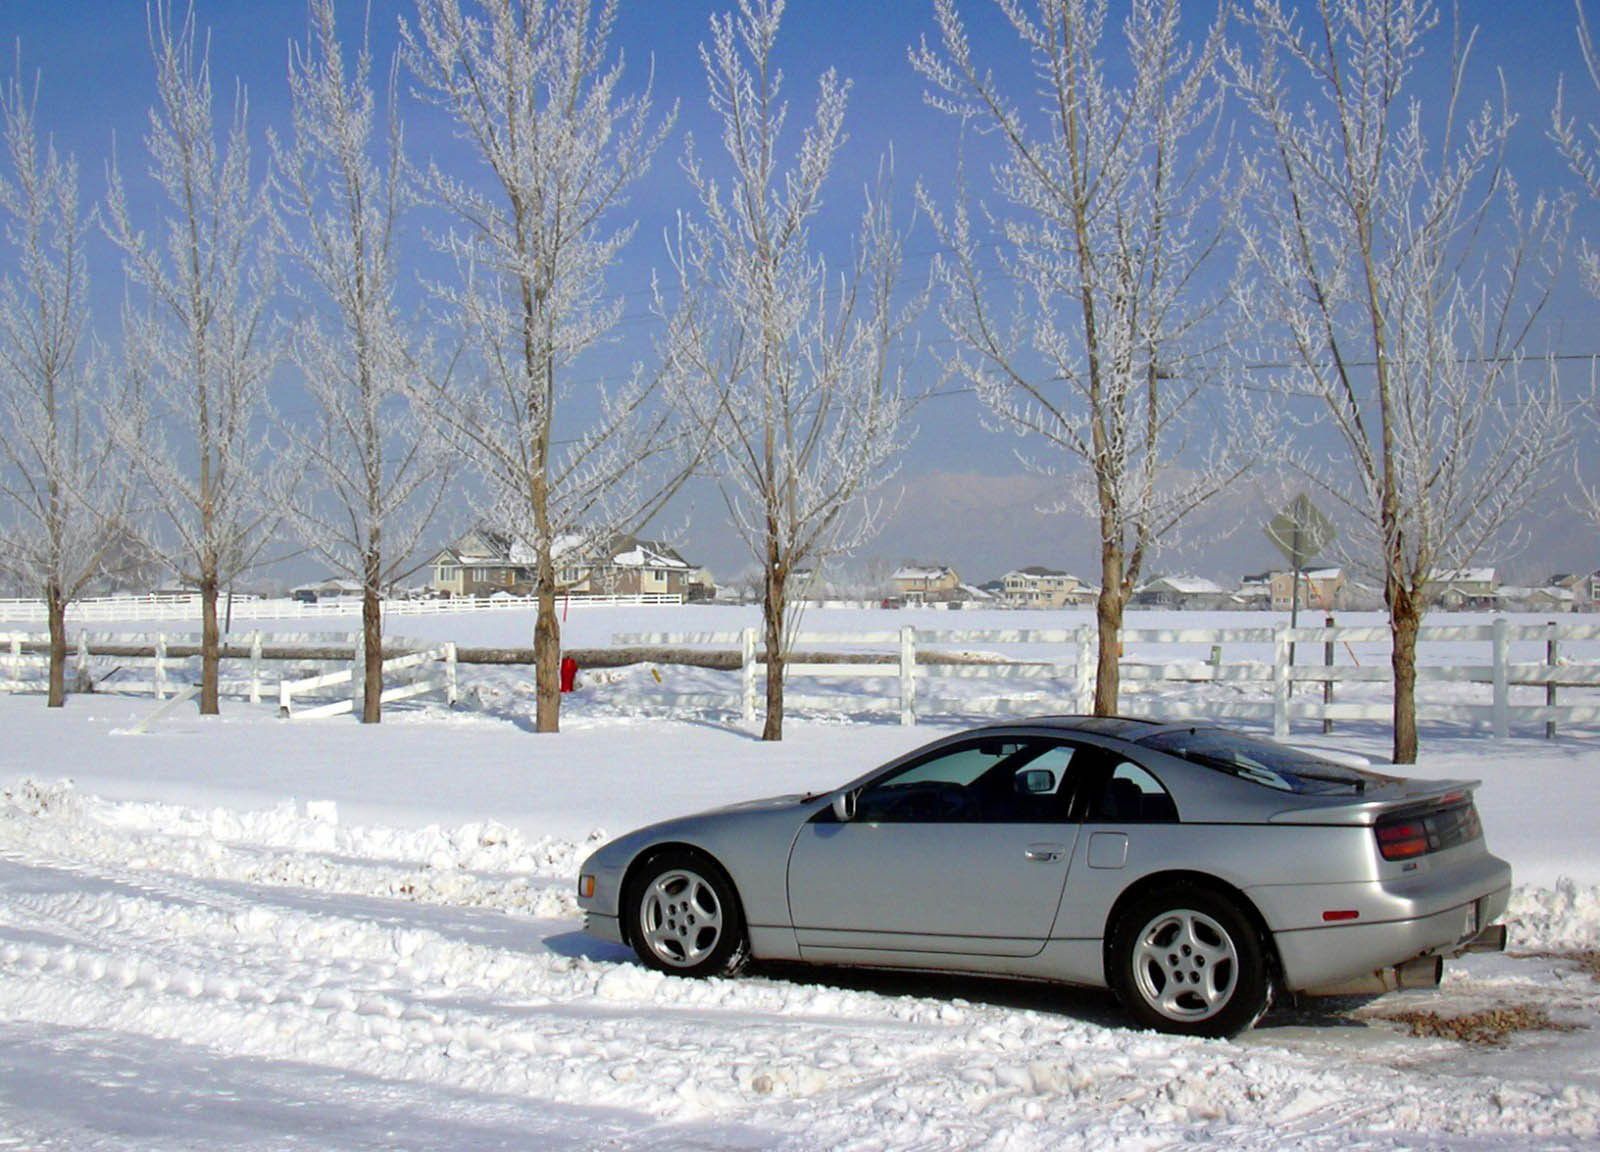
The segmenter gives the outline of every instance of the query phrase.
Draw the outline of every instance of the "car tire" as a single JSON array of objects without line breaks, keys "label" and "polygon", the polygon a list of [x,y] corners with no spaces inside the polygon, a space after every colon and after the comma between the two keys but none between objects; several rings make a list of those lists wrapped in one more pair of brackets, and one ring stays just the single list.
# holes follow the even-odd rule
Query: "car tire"
[{"label": "car tire", "polygon": [[732,974],[742,967],[748,956],[748,939],[742,911],[730,878],[710,857],[690,851],[670,851],[652,858],[629,885],[624,904],[629,939],[640,960],[649,967],[675,975],[697,977]]},{"label": "car tire", "polygon": [[1108,982],[1127,1011],[1139,1025],[1167,1033],[1207,1037],[1232,1037],[1252,1027],[1270,1006],[1272,991],[1271,969],[1260,933],[1233,900],[1207,888],[1183,884],[1142,895],[1124,909],[1112,929],[1108,954]]}]

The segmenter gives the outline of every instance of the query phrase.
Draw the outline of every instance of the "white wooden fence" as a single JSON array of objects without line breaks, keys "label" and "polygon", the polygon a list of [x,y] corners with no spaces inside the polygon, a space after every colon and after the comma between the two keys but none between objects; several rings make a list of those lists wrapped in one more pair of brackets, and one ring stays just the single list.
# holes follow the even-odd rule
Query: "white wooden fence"
[{"label": "white wooden fence", "polygon": [[[173,673],[196,657],[170,655],[170,648],[199,647],[203,636],[197,632],[170,632],[148,633],[79,631],[74,641],[68,683],[89,678],[91,670],[91,648],[105,645],[150,647],[151,656],[131,655],[108,657],[119,661],[114,678],[103,672],[98,686],[101,691],[148,694],[161,701],[182,687]],[[236,635],[225,638],[229,646],[243,642],[249,647],[243,678],[224,676],[220,686],[224,694],[246,696],[252,704],[260,702],[267,661],[263,654],[264,633],[255,630],[243,637]],[[275,634],[271,636],[272,643],[329,643],[345,639],[311,634]],[[17,645],[23,641],[46,642],[47,636],[16,634],[10,638]],[[23,656],[42,669],[48,666],[48,658],[43,652]],[[0,680],[0,689],[24,690],[38,685],[21,684],[9,685]],[[224,671],[233,661],[223,660]]]},{"label": "white wooden fence", "polygon": [[[200,596],[153,595],[96,598],[74,601],[68,608],[68,621],[89,622],[199,619]],[[360,614],[361,604],[359,597],[342,597],[308,603],[285,598],[261,599],[235,597],[230,608],[235,619],[262,620],[340,617]],[[464,597],[451,599],[387,599],[382,603],[385,616],[452,614],[461,612],[528,611],[537,607],[536,599],[519,597],[487,598]],[[679,594],[601,595],[583,594],[557,599],[561,608],[600,606],[675,606],[684,602]],[[0,622],[43,622],[47,617],[43,601],[0,598]],[[225,603],[219,604],[219,613],[228,609]]]},{"label": "white wooden fence", "polygon": [[[265,654],[265,641],[278,648],[300,644],[322,648],[346,646],[352,654],[347,665],[338,671],[307,678],[279,681],[280,715],[305,718],[351,711],[352,700],[359,701],[362,684],[363,643],[360,634],[264,633],[258,630],[227,638],[228,647],[248,646],[242,676],[225,674],[239,659],[224,659],[219,687],[223,695],[244,696],[253,704],[261,702],[268,665],[286,658]],[[170,655],[171,649],[200,647],[200,633],[92,633],[82,630],[76,637],[68,683],[89,675],[91,649],[105,646],[150,648],[150,655],[113,656],[119,663],[114,678],[102,672],[98,690],[149,695],[160,701],[188,687],[176,673],[197,657]],[[390,647],[417,649],[384,662],[385,680],[397,673],[438,663],[438,674],[385,688],[381,698],[384,703],[408,699],[433,691],[442,692],[453,707],[457,698],[457,648],[453,642],[424,647],[422,641],[390,636],[385,642]],[[0,635],[0,691],[37,691],[43,683],[49,659],[44,653],[22,651],[24,643],[45,643],[48,637],[36,634],[4,633]],[[353,685],[351,697],[327,706],[293,711],[294,698],[343,682]]]},{"label": "white wooden fence", "polygon": [[[1217,718],[1268,723],[1280,738],[1297,722],[1388,721],[1393,714],[1390,699],[1336,700],[1336,685],[1388,686],[1393,677],[1387,653],[1370,666],[1332,662],[1333,650],[1359,644],[1389,644],[1387,626],[1278,628],[1132,628],[1122,631],[1123,650],[1141,649],[1139,659],[1121,659],[1122,714],[1170,719]],[[896,662],[806,663],[803,657],[787,666],[788,679],[844,678],[895,682],[895,691],[869,710],[898,712],[903,724],[915,724],[918,715],[1016,715],[1055,711],[1087,713],[1092,707],[1097,640],[1094,628],[1027,630],[937,630],[906,627],[897,631],[805,632],[793,638],[797,651],[841,644],[898,653]],[[1584,702],[1557,704],[1558,688],[1600,688],[1600,664],[1562,662],[1561,645],[1600,642],[1600,625],[1567,623],[1515,624],[1500,616],[1488,624],[1429,626],[1419,632],[1419,651],[1441,643],[1486,645],[1488,659],[1480,663],[1419,663],[1417,720],[1475,723],[1504,738],[1514,724],[1543,724],[1546,737],[1560,725],[1600,723],[1600,695],[1590,693]],[[614,644],[678,646],[737,646],[742,655],[739,697],[716,699],[753,722],[764,664],[758,657],[757,629],[736,632],[650,633],[614,635]],[[1020,645],[1060,648],[1062,660],[1019,657],[992,662],[928,664],[917,657],[926,647],[975,644],[993,648]],[[1052,698],[995,694],[984,697],[939,695],[934,685],[962,679],[1059,682],[1060,693]],[[1231,685],[1245,690],[1237,699],[1183,698],[1169,692],[1142,691],[1149,686],[1174,683]],[[1431,684],[1476,684],[1488,687],[1488,702],[1428,700],[1424,690]],[[1149,648],[1209,646],[1210,660],[1150,660]],[[1221,660],[1227,647],[1270,649],[1271,660]],[[1512,643],[1541,645],[1543,659],[1512,661]],[[1324,663],[1291,662],[1292,649],[1310,647],[1327,657]],[[1543,702],[1513,700],[1512,688],[1543,688]],[[800,709],[817,703],[786,690],[785,703]],[[674,702],[711,706],[704,694]],[[1321,685],[1323,692],[1295,692],[1296,687]]]},{"label": "white wooden fence", "polygon": [[[281,680],[279,686],[279,716],[285,718],[311,719],[348,713],[360,710],[364,681],[361,654],[359,649],[350,667],[339,671],[299,680]],[[452,708],[458,702],[457,645],[448,642],[437,647],[384,660],[382,666],[385,682],[396,673],[413,669],[437,671],[436,675],[422,675],[410,682],[384,688],[379,701],[385,704],[413,698],[431,692],[441,692]],[[313,693],[341,684],[348,684],[350,689],[347,695],[336,701],[294,711],[295,696]]]},{"label": "white wooden fence", "polygon": [[23,677],[28,670],[47,667],[47,658],[36,654],[23,652],[22,645],[34,637],[21,633],[0,633],[0,652],[4,661],[0,669],[0,691],[13,692],[25,690],[31,686]]},{"label": "white wooden fence", "polygon": [[[1218,627],[1131,628],[1123,631],[1123,713],[1174,719],[1207,717],[1259,722],[1286,736],[1292,724],[1389,720],[1392,710],[1387,627]],[[807,682],[852,680],[846,710],[886,712],[911,725],[921,716],[996,716],[1091,710],[1096,640],[1094,629],[925,629],[909,627],[871,631],[805,632],[794,638],[798,657],[788,665],[787,705],[839,711],[840,701],[806,696]],[[1484,624],[1424,626],[1419,635],[1418,720],[1475,724],[1504,737],[1515,726],[1542,724],[1548,737],[1563,725],[1600,725],[1600,624],[1513,622],[1500,616]],[[285,715],[309,716],[349,711],[361,685],[359,637],[255,633],[230,638],[230,646],[249,652],[224,663],[245,672],[223,680],[223,691],[260,702],[266,665],[262,647],[300,641],[350,652],[347,667],[279,685],[279,704]],[[615,645],[730,647],[741,654],[738,692],[669,693],[668,706],[732,710],[753,722],[765,666],[759,659],[757,629],[743,631],[617,635]],[[175,675],[168,649],[199,647],[195,633],[79,634],[69,681],[90,671],[91,643],[148,648],[148,655],[114,657],[143,678],[119,676],[104,688],[148,692],[161,700],[184,686]],[[388,645],[413,651],[385,662],[385,674],[424,670],[415,680],[385,690],[385,702],[439,690],[454,704],[456,689],[456,645],[388,639]],[[22,649],[43,636],[0,632],[0,691],[40,690],[46,657]],[[342,684],[351,688],[338,702],[295,710],[296,697]],[[1430,699],[1430,689],[1453,685],[1478,686],[1473,690]],[[993,682],[994,691],[976,695],[971,681]],[[831,650],[828,663],[804,655],[820,648]],[[1210,654],[1206,659],[1180,658],[1197,648]],[[1356,646],[1366,647],[1365,664],[1356,661]]]}]

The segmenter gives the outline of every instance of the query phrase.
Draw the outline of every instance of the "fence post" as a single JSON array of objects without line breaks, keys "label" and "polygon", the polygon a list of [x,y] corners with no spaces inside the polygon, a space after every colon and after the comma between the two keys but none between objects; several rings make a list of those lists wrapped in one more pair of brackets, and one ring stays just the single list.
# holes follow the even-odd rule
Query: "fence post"
[{"label": "fence post", "polygon": [[351,666],[351,684],[350,695],[353,713],[358,719],[363,715],[364,695],[364,637],[358,633],[354,639]]},{"label": "fence post", "polygon": [[79,631],[75,673],[77,683],[75,691],[79,693],[88,693],[93,691],[93,686],[90,674],[90,657],[88,635],[87,631]]},{"label": "fence post", "polygon": [[[1325,708],[1325,713],[1322,723],[1322,733],[1328,734],[1333,732],[1333,721],[1326,713],[1326,709],[1334,700],[1334,683],[1330,672],[1329,677],[1324,683],[1323,697]],[[1335,617],[1330,614],[1325,617],[1325,628],[1330,630],[1325,640],[1324,649],[1324,666],[1331,670],[1334,664],[1335,645],[1331,635],[1331,630],[1335,625]]]},{"label": "fence post", "polygon": [[250,677],[249,700],[250,704],[260,704],[260,686],[262,655],[262,632],[258,629],[252,632],[249,661]]},{"label": "fence post", "polygon": [[903,625],[901,629],[900,642],[901,725],[906,726],[915,726],[916,683],[915,678],[916,650],[915,628],[909,625]]},{"label": "fence post", "polygon": [[167,650],[166,637],[163,632],[156,635],[154,662],[154,692],[156,700],[164,700],[166,696],[166,658]]},{"label": "fence post", "polygon": [[1289,715],[1290,677],[1290,649],[1289,630],[1283,626],[1275,629],[1272,707],[1274,738],[1287,738],[1290,733]]},{"label": "fence post", "polygon": [[1093,677],[1093,634],[1089,628],[1081,626],[1076,631],[1076,650],[1075,669],[1076,691],[1076,710],[1079,714],[1086,715],[1092,711]]},{"label": "fence post", "polygon": [[755,722],[756,628],[747,626],[742,632],[741,673],[741,711],[743,723],[750,724]]},{"label": "fence post", "polygon": [[457,657],[457,647],[455,642],[446,642],[445,647],[445,657],[446,671],[445,676],[447,705],[452,709],[456,707],[458,699]]},{"label": "fence post", "polygon": [[279,701],[278,716],[283,719],[290,719],[292,712],[292,694],[289,686],[290,682],[280,676],[278,697]]},{"label": "fence post", "polygon": [[[1546,706],[1554,708],[1557,703],[1556,669],[1559,663],[1558,626],[1555,621],[1549,621],[1546,657],[1546,664],[1550,669],[1549,678],[1546,683]],[[1554,739],[1557,732],[1556,721],[1552,718],[1546,721],[1545,736],[1547,740]]]},{"label": "fence post", "polygon": [[1492,712],[1493,734],[1497,739],[1506,739],[1509,734],[1509,621],[1503,616],[1498,616],[1494,619],[1492,637],[1493,681],[1493,699]]}]

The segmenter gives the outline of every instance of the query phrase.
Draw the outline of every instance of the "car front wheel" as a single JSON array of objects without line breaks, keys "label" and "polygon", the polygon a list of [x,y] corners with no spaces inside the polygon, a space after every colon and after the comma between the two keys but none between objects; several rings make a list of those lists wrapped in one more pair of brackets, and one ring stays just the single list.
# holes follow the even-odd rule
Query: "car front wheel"
[{"label": "car front wheel", "polygon": [[724,872],[707,858],[688,852],[669,852],[650,862],[630,889],[630,940],[642,963],[659,970],[688,977],[728,974],[740,968],[747,954],[746,934],[736,895]]},{"label": "car front wheel", "polygon": [[1271,997],[1271,980],[1263,945],[1252,924],[1233,902],[1207,889],[1183,886],[1142,896],[1125,910],[1113,931],[1109,977],[1114,991],[1138,1024],[1164,1032],[1211,1037],[1231,1037],[1251,1027],[1268,1008]]}]

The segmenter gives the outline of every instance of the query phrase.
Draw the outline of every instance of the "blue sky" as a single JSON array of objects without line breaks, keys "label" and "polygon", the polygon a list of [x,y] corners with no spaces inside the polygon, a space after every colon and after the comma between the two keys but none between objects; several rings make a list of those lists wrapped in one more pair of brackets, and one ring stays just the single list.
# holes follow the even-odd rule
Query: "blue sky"
[{"label": "blue sky", "polygon": [[[832,66],[854,83],[845,145],[818,240],[837,254],[847,248],[863,188],[892,144],[905,214],[918,178],[947,203],[954,148],[951,122],[922,104],[923,85],[907,63],[906,50],[934,27],[929,0],[791,0],[780,49],[796,126],[804,120],[819,72]],[[1094,579],[1094,531],[1075,516],[1042,517],[1032,509],[1044,493],[1038,480],[1020,475],[1008,438],[981,430],[976,399],[960,393],[928,401],[916,413],[919,432],[891,498],[897,511],[868,555],[955,564],[966,578],[985,579],[1024,563],[1051,563]],[[60,145],[78,155],[86,199],[104,195],[104,167],[115,138],[125,171],[137,172],[151,81],[141,0],[5,0],[0,6],[0,37],[20,44],[25,73],[42,75],[42,119]],[[677,210],[694,208],[678,166],[686,131],[714,147],[697,50],[711,14],[727,7],[712,0],[624,0],[618,40],[637,84],[653,66],[658,104],[682,103],[678,130],[631,199],[640,228],[613,282],[627,297],[627,317],[596,372],[650,356],[651,325],[644,292],[652,270],[666,271],[661,233]],[[1520,180],[1530,188],[1566,187],[1567,177],[1545,137],[1558,76],[1580,73],[1573,6],[1566,0],[1462,0],[1462,22],[1479,25],[1473,95],[1490,95],[1502,69],[1520,120],[1510,161]],[[259,164],[265,163],[264,128],[286,124],[286,45],[305,32],[302,0],[199,0],[199,23],[210,30],[213,74],[222,103],[236,78],[248,89]],[[1271,547],[1253,530],[1222,541],[1217,526],[1259,516],[1262,497],[1243,490],[1196,531],[1186,552],[1156,564],[1160,569],[1231,575],[1272,564]],[[1532,524],[1540,544],[1517,563],[1529,572],[1600,565],[1595,529],[1582,527],[1554,501]],[[704,489],[673,516],[673,528],[688,524],[684,550],[727,576],[742,566],[718,499]],[[1545,341],[1562,352],[1600,352],[1599,306],[1569,283],[1563,286]],[[1016,51],[986,0],[965,3],[978,53],[1002,72]],[[450,156],[453,146],[436,116],[408,100],[405,107],[412,154]],[[101,242],[92,253],[93,271],[108,319],[123,288],[115,254]],[[411,10],[410,0],[371,0],[372,20],[379,59],[393,51],[396,17]],[[1436,34],[1419,69],[1417,93],[1437,92],[1447,32]],[[911,275],[923,275],[936,243],[924,225],[909,242]],[[1574,88],[1579,110],[1600,120],[1600,100],[1584,82]],[[352,41],[360,29],[363,4],[344,0],[341,13]],[[922,388],[936,383],[938,368],[927,351],[913,373]],[[1595,206],[1585,205],[1578,216],[1578,234],[1600,234]],[[1193,5],[1197,26],[1215,10],[1208,2]]]}]

